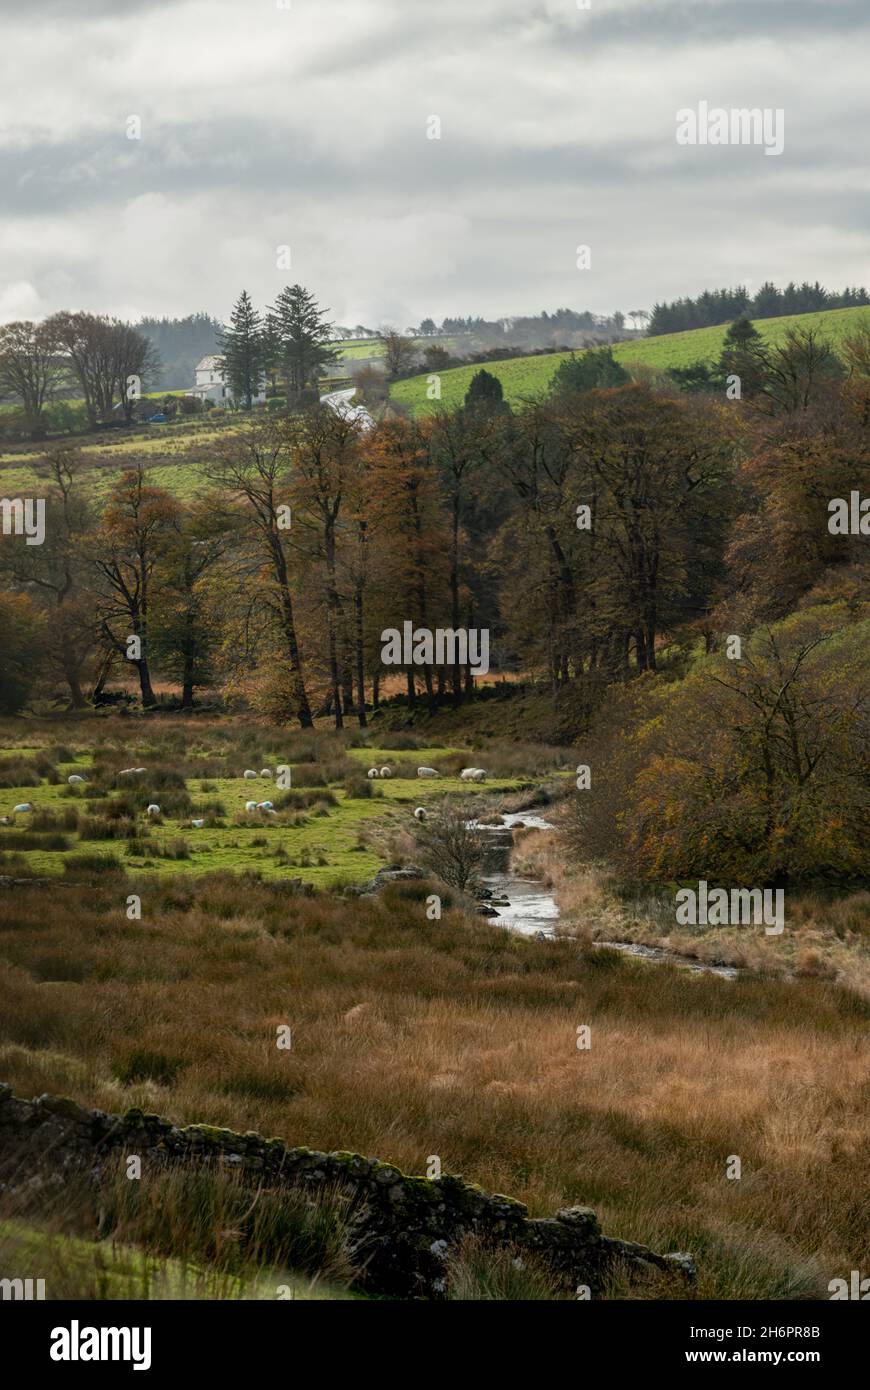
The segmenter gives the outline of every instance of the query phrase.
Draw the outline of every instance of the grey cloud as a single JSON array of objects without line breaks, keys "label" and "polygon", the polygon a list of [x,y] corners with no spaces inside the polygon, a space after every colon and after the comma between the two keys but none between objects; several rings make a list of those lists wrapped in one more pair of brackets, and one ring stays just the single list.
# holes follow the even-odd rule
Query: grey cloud
[{"label": "grey cloud", "polygon": [[[861,38],[870,31],[868,6],[844,0],[592,1],[590,12],[577,11],[572,0],[441,0],[436,8],[399,0],[295,0],[284,27],[262,6],[227,0],[150,0],[130,8],[115,0],[39,0],[31,12],[47,23],[30,33],[24,9],[6,4],[10,38],[0,56],[0,185],[1,313],[37,302],[44,313],[68,303],[180,313],[204,306],[223,313],[243,282],[265,302],[276,290],[268,249],[287,237],[300,240],[301,276],[344,318],[371,320],[443,312],[521,313],[565,303],[606,311],[737,279],[819,278],[834,286],[869,277],[862,141],[870,104],[860,65]],[[673,139],[675,111],[700,99],[786,106],[786,153],[777,160],[747,148],[679,148]],[[595,274],[577,275],[571,248],[593,241]],[[124,139],[125,102],[144,116],[143,140]],[[423,124],[432,110],[444,118],[443,140],[427,142]]]}]

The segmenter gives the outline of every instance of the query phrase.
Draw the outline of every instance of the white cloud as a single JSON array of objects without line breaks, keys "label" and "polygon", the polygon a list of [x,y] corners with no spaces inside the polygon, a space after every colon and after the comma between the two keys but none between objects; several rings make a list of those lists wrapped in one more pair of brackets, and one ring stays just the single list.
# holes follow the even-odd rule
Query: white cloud
[{"label": "white cloud", "polygon": [[[833,287],[867,280],[866,173],[860,136],[870,117],[864,58],[870,18],[860,5],[708,0],[687,7],[678,0],[595,0],[587,13],[568,0],[441,0],[433,7],[391,0],[295,0],[287,11],[268,0],[182,0],[133,6],[43,0],[38,14],[6,4],[0,65],[1,317],[79,306],[119,313],[182,313],[202,308],[224,314],[243,285],[266,304],[289,277],[309,285],[342,321],[411,323],[425,314],[530,312],[563,304],[603,311],[640,305],[728,281],[817,277]],[[714,104],[784,107],[787,148],[780,159],[765,159],[759,149],[677,148],[674,137],[675,112],[704,98]],[[582,241],[593,246],[593,271],[577,273],[573,249]],[[274,247],[287,242],[293,249],[293,271],[277,272]],[[127,141],[125,123],[130,114],[142,116],[142,140]],[[426,140],[426,118],[442,117],[442,140]]]}]

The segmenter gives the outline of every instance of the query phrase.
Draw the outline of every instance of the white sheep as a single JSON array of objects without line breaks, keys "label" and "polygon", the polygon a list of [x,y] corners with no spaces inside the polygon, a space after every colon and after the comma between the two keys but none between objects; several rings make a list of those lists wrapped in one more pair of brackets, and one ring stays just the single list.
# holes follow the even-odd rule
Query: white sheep
[{"label": "white sheep", "polygon": [[481,782],[485,780],[486,776],[486,772],[482,769],[474,767],[470,767],[462,770],[460,773],[460,780],[467,781]]},{"label": "white sheep", "polygon": [[252,800],[245,802],[245,812],[251,812],[257,809],[257,803]]},{"label": "white sheep", "polygon": [[367,773],[367,777],[370,779],[375,779],[380,777],[380,771],[376,768],[370,768]]},{"label": "white sheep", "polygon": [[199,829],[203,828],[205,824],[205,819],[192,819],[191,823],[192,827]]},{"label": "white sheep", "polygon": [[392,774],[390,767],[385,766],[380,769],[380,774],[381,778],[391,778]]},{"label": "white sheep", "polygon": [[160,815],[160,807],[155,803],[150,803],[146,809],[146,813],[150,816]]},{"label": "white sheep", "polygon": [[15,815],[19,813],[24,813],[31,812],[33,808],[30,802],[17,804],[13,808],[12,814]]},{"label": "white sheep", "polygon": [[248,769],[243,772],[243,778],[249,780],[256,779],[257,774],[254,770]]},{"label": "white sheep", "polygon": [[432,778],[440,776],[434,768],[423,766],[425,767],[418,767],[417,772],[418,777],[423,778]]},{"label": "white sheep", "polygon": [[73,774],[68,777],[68,785],[82,784],[85,780],[82,776]]},{"label": "white sheep", "polygon": [[416,807],[413,813],[415,819],[421,822],[428,819],[428,813],[424,807]]},{"label": "white sheep", "polygon": [[257,809],[262,810],[269,811],[273,810],[273,803],[267,800],[257,804]]},{"label": "white sheep", "polygon": [[272,772],[270,768],[262,768],[260,771],[260,778],[272,778]]}]

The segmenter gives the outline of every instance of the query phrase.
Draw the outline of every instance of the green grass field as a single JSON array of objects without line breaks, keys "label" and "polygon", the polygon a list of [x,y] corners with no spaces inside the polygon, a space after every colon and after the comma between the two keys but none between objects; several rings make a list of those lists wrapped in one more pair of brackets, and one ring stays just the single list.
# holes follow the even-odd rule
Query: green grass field
[{"label": "green grass field", "polygon": [[337,340],[331,344],[345,359],[362,360],[381,355],[383,346],[382,340],[376,338],[370,339],[358,339]]},{"label": "green grass field", "polygon": [[0,1219],[0,1253],[4,1269],[51,1271],[46,1282],[46,1296],[52,1299],[121,1300],[275,1300],[280,1284],[287,1290],[280,1296],[297,1301],[322,1300],[333,1301],[362,1296],[331,1288],[322,1281],[279,1270],[236,1274],[188,1260],[155,1255],[137,1246],[112,1240],[93,1240],[60,1233],[20,1221]]},{"label": "green grass field", "polygon": [[4,495],[41,491],[45,484],[40,471],[47,449],[70,448],[92,465],[89,486],[92,496],[100,500],[107,495],[122,469],[141,460],[154,474],[152,481],[183,499],[191,497],[201,485],[200,466],[209,457],[210,445],[248,427],[248,421],[234,417],[223,420],[207,418],[152,425],[148,431],[120,437],[88,436],[82,440],[62,438],[38,445],[20,445],[0,453],[0,491]]},{"label": "green grass field", "polygon": [[[633,340],[615,345],[614,356],[626,366],[645,366],[658,370],[686,366],[701,360],[711,362],[718,358],[728,325],[713,327],[658,337]],[[502,381],[506,398],[513,407],[546,394],[553,372],[570,353],[550,353],[485,364],[485,369]],[[391,389],[391,398],[417,415],[430,413],[440,406],[450,409],[461,404],[472,378],[482,367],[477,364],[441,372],[441,401],[427,399],[428,376],[424,374],[396,382]],[[756,326],[767,341],[779,342],[792,327],[817,328],[829,335],[835,343],[862,323],[870,325],[870,307],[860,307],[756,321]]]},{"label": "green grass field", "polygon": [[[113,775],[119,746],[113,744],[110,769],[91,741],[102,738],[102,730],[92,724],[83,744],[51,753],[48,746],[13,746],[0,750],[0,814],[12,823],[0,826],[0,873],[61,874],[82,855],[123,866],[127,871],[171,872],[197,876],[215,871],[254,872],[269,880],[296,878],[323,889],[367,882],[388,859],[388,836],[413,827],[412,809],[446,796],[480,797],[480,789],[458,779],[458,768],[476,761],[470,752],[453,747],[422,747],[402,752],[369,746],[336,751],[325,735],[322,740],[322,763],[295,763],[292,750],[284,753],[276,742],[246,763],[244,752],[228,753],[206,739],[198,751],[175,756],[159,743],[128,745],[118,766],[181,767],[190,804],[172,815],[158,783],[152,785],[149,772],[122,782]],[[507,769],[511,775],[493,776],[485,784],[487,793],[514,792],[530,780]],[[293,806],[282,808],[274,774],[281,762],[291,767]],[[108,824],[120,799],[133,790],[139,803],[122,828]],[[391,766],[393,777],[370,782],[364,775],[370,766]],[[244,809],[251,800],[277,802],[277,815]],[[444,771],[438,779],[418,780],[415,769],[424,763]],[[246,766],[259,773],[266,758],[274,776],[249,780],[241,776]],[[146,814],[145,802],[165,806],[157,818]],[[12,816],[14,806],[29,802],[34,810]],[[87,780],[71,786],[67,778],[75,773]],[[64,824],[64,815],[78,821],[77,829]],[[208,824],[194,828],[192,820],[206,818]],[[41,755],[47,760],[40,769],[34,765]],[[98,798],[92,795],[98,782],[102,789]]]}]

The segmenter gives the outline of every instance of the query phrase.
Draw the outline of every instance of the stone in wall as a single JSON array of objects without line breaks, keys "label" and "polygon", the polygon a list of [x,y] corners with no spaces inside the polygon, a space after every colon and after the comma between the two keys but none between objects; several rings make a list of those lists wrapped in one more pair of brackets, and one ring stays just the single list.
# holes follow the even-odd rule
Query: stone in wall
[{"label": "stone in wall", "polygon": [[631,1270],[666,1270],[683,1283],[688,1297],[696,1274],[690,1255],[659,1255],[643,1246],[610,1238],[601,1233],[595,1213],[586,1207],[569,1207],[548,1218],[530,1218],[526,1206],[510,1197],[491,1194],[455,1175],[432,1179],[408,1176],[392,1165],[352,1153],[324,1153],[304,1148],[288,1148],[281,1140],[202,1125],[179,1127],[164,1118],[133,1109],[120,1116],[87,1109],[69,1099],[45,1095],[32,1100],[17,1099],[8,1085],[0,1084],[0,1191],[30,1184],[35,1176],[86,1177],[98,1190],[102,1178],[128,1152],[142,1156],[144,1172],[177,1165],[233,1169],[245,1179],[274,1189],[341,1190],[351,1198],[350,1215],[353,1248],[358,1254],[359,1288],[375,1294],[438,1299],[444,1288],[445,1259],[461,1237],[472,1233],[494,1244],[532,1251],[572,1288],[586,1284],[594,1297],[616,1260]]}]

